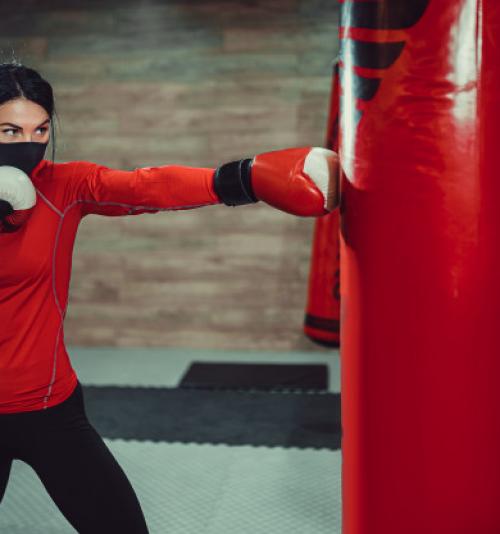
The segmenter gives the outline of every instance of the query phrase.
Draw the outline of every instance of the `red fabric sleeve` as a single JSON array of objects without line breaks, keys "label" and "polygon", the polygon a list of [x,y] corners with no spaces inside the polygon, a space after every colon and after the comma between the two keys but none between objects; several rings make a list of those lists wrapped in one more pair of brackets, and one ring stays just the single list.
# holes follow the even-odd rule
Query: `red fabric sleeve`
[{"label": "red fabric sleeve", "polygon": [[215,169],[188,167],[173,165],[140,168],[129,171],[112,169],[95,163],[82,162],[76,167],[72,182],[74,199],[82,204],[82,215],[97,214],[113,216],[124,215],[134,215],[142,213],[154,213],[165,210],[183,210],[221,203],[213,188],[213,176]]}]

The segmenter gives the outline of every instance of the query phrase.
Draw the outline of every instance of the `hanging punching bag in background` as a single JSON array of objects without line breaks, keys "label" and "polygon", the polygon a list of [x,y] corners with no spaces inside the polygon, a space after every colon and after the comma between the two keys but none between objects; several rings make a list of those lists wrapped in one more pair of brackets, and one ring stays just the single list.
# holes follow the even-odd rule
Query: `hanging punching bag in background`
[{"label": "hanging punching bag in background", "polygon": [[[338,347],[340,334],[340,296],[339,213],[336,209],[329,215],[316,219],[315,223],[309,275],[308,298],[304,323],[304,332],[312,340],[323,345]],[[338,73],[338,63],[334,63],[327,129],[326,147],[338,151],[339,88]]]},{"label": "hanging punching bag in background", "polygon": [[340,147],[342,169],[341,234],[343,489],[343,534],[500,534],[500,71],[500,2],[496,0],[343,1],[342,5]]}]

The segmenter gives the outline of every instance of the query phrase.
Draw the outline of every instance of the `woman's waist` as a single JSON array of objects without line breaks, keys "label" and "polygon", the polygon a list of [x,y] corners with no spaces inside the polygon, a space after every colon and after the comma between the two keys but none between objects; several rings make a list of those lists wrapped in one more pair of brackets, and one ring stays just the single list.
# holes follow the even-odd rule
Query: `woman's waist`
[{"label": "woman's waist", "polygon": [[8,369],[0,368],[0,415],[41,410],[46,410],[61,403],[73,390],[77,381],[77,376],[67,357],[58,359],[54,370],[48,361],[37,362],[33,365],[22,368],[17,367]]}]

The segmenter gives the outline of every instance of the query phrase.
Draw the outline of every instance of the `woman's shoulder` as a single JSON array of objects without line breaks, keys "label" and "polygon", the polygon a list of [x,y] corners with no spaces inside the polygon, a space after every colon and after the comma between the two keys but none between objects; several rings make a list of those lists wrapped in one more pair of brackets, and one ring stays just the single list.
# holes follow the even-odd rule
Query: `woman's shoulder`
[{"label": "woman's shoulder", "polygon": [[98,165],[92,162],[84,161],[53,162],[49,160],[42,160],[33,171],[30,176],[33,183],[37,190],[51,205],[56,207],[61,213],[68,207],[74,205],[76,201],[87,196],[88,185]]}]

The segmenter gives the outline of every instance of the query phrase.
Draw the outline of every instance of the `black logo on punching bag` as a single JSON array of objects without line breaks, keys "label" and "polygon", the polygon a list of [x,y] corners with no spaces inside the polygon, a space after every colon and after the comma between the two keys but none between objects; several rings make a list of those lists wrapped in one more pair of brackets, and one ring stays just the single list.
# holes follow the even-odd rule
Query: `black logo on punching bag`
[{"label": "black logo on punching bag", "polygon": [[[374,97],[379,87],[384,70],[390,67],[398,58],[406,45],[404,41],[390,41],[386,42],[365,40],[353,37],[348,34],[349,29],[378,30],[402,30],[410,28],[418,22],[429,4],[430,0],[381,0],[368,2],[347,1],[342,4],[341,13],[341,35],[340,52],[340,81],[342,89],[341,104],[342,113],[346,112],[345,105],[346,89],[349,93],[349,98],[355,102],[359,100],[368,101]],[[362,114],[356,105],[351,105],[349,111],[352,115],[349,119],[357,126]],[[369,76],[365,76],[353,70],[355,68],[376,70]]]}]

